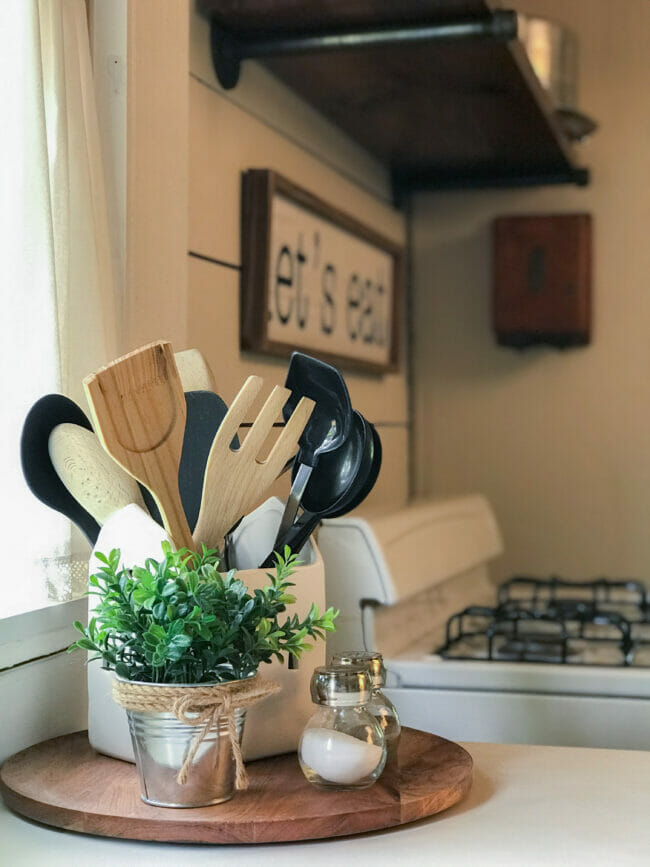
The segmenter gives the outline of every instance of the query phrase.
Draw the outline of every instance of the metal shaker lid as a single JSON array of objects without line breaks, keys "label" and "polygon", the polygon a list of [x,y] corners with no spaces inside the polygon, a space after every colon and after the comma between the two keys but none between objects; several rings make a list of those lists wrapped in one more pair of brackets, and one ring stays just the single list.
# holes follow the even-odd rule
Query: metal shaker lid
[{"label": "metal shaker lid", "polygon": [[313,672],[310,685],[312,701],[316,703],[337,707],[356,706],[368,703],[371,697],[372,685],[370,675],[366,665],[330,665],[318,667]]},{"label": "metal shaker lid", "polygon": [[381,688],[385,685],[386,675],[386,671],[381,653],[376,651],[355,651],[338,652],[332,656],[331,663],[337,665],[360,665],[366,667],[370,674],[373,688]]}]

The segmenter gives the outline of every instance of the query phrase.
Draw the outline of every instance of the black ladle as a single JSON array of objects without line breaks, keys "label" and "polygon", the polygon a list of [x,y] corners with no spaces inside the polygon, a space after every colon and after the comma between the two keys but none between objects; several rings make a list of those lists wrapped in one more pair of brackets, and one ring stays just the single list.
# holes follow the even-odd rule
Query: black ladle
[{"label": "black ladle", "polygon": [[374,444],[375,449],[370,468],[365,479],[360,478],[356,493],[352,488],[349,498],[344,498],[338,506],[320,514],[304,513],[293,526],[291,536],[287,539],[287,543],[293,552],[299,552],[322,519],[339,517],[355,509],[366,497],[370,492],[376,481],[381,465],[382,456],[381,445],[378,435],[373,427]]},{"label": "black ladle", "polygon": [[101,528],[98,523],[77,501],[70,493],[60,479],[51,462],[48,447],[50,434],[57,425],[70,422],[92,431],[92,426],[86,415],[74,401],[60,394],[48,394],[36,401],[26,416],[21,433],[20,449],[22,470],[28,486],[37,498],[46,505],[66,516],[80,528],[93,547]]},{"label": "black ladle", "polygon": [[299,552],[322,519],[339,517],[357,508],[370,492],[374,486],[381,467],[382,457],[381,441],[374,427],[370,423],[365,422],[372,430],[373,445],[371,462],[365,473],[361,469],[356,483],[350,490],[348,496],[342,498],[340,502],[330,509],[319,513],[306,512],[295,522],[286,538],[286,543],[293,552]]},{"label": "black ladle", "polygon": [[372,434],[372,456],[370,465],[370,469],[365,479],[360,482],[355,496],[351,491],[351,499],[345,504],[346,508],[333,515],[323,516],[326,517],[338,517],[351,511],[358,507],[368,495],[374,486],[378,477],[382,463],[382,447],[380,438],[373,424],[366,421]]},{"label": "black ladle", "polygon": [[[286,544],[295,552],[300,550],[323,517],[335,517],[346,513],[365,497],[374,483],[379,469],[375,467],[376,450],[374,430],[361,414],[354,411],[351,431],[347,441],[337,450],[323,457],[312,474],[303,496],[302,503],[305,511],[281,538],[274,550],[282,552]],[[271,568],[275,561],[275,555],[273,551],[265,560],[260,568]]]},{"label": "black ladle", "polygon": [[[311,475],[301,501],[302,508],[308,512],[317,512],[331,507],[349,494],[351,488],[355,483],[365,458],[369,433],[367,429],[365,420],[359,412],[353,411],[349,435],[345,442],[336,450],[323,455],[316,468]],[[295,479],[297,473],[295,466],[292,474]]]},{"label": "black ladle", "polygon": [[295,351],[291,357],[284,385],[292,392],[283,409],[285,423],[293,412],[301,397],[306,396],[316,401],[314,409],[299,441],[299,449],[295,464],[296,471],[276,538],[275,548],[294,522],[312,472],[323,456],[339,449],[348,438],[352,423],[352,409],[348,392],[344,379],[336,368],[310,356]]}]

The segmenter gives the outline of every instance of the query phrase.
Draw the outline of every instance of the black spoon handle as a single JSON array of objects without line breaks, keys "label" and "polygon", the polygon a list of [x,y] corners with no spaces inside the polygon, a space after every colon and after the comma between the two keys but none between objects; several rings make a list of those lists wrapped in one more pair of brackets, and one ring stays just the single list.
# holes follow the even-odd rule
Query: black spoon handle
[{"label": "black spoon handle", "polygon": [[[280,539],[275,549],[279,553],[283,555],[285,546],[288,545],[293,554],[300,551],[320,522],[322,517],[317,513],[304,512],[301,516]],[[259,568],[273,568],[275,565],[275,551],[267,556]]]}]

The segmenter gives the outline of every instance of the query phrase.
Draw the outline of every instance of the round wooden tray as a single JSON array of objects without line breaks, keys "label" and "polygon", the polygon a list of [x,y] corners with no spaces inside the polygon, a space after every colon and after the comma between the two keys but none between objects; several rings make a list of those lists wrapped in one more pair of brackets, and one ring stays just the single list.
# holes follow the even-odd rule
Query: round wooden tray
[{"label": "round wooden tray", "polygon": [[190,809],[174,809],[149,806],[142,801],[135,765],[98,754],[89,744],[85,731],[49,740],[13,755],[0,769],[0,789],[7,805],[14,811],[36,821],[77,832],[133,839],[177,842],[233,844],[292,841],[348,835],[401,825],[442,811],[465,797],[472,784],[472,758],[462,747],[443,738],[405,727],[401,736],[396,770],[384,773],[378,782],[366,790],[325,792],[312,787],[303,776],[294,753],[248,763],[249,788],[222,805]]}]

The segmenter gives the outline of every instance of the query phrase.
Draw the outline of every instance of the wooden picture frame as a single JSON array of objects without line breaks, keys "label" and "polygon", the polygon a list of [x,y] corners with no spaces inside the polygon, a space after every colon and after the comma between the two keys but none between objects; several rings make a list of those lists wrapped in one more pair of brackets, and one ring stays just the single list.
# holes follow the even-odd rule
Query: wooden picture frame
[{"label": "wooden picture frame", "polygon": [[404,285],[404,248],[275,172],[264,169],[252,169],[242,173],[241,244],[240,343],[243,350],[286,357],[297,349],[339,366],[377,373],[397,370]]}]

